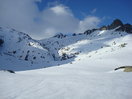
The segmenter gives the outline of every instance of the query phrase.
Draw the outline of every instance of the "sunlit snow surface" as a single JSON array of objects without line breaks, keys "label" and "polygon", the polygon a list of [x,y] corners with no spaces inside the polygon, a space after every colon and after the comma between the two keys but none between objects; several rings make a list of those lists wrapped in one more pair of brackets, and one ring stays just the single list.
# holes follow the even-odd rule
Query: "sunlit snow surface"
[{"label": "sunlit snow surface", "polygon": [[[72,44],[66,44],[68,45],[63,47],[65,48],[59,50],[59,55],[63,52],[70,54],[72,53],[81,51],[81,52],[74,60],[69,63],[64,64],[59,66],[55,64],[55,66],[47,68],[33,70],[21,71],[17,71],[16,74],[12,74],[7,72],[0,71],[0,99],[132,99],[132,73],[130,72],[123,72],[122,70],[116,71],[114,71],[114,69],[120,66],[127,65],[132,65],[132,35],[124,33],[122,33],[123,37],[118,34],[112,34],[111,36],[112,31],[104,31],[104,32],[97,36],[96,32],[91,36],[93,37],[80,37],[78,41]],[[126,43],[125,48],[120,45],[123,44]],[[66,41],[62,42],[68,43],[67,39]],[[80,39],[80,38],[84,38],[85,39]],[[115,32],[113,33],[117,33],[119,32]],[[99,33],[101,32],[96,31]]]}]

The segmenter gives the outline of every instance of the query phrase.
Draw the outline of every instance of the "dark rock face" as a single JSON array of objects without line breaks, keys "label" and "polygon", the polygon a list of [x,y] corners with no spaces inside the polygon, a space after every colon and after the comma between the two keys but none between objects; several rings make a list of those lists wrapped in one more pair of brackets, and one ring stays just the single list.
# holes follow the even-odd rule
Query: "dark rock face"
[{"label": "dark rock face", "polygon": [[4,42],[1,38],[0,41],[0,47]]},{"label": "dark rock face", "polygon": [[12,70],[6,70],[10,73],[16,73]]},{"label": "dark rock face", "polygon": [[[112,23],[111,25],[101,27],[100,30],[109,30],[117,28],[117,29],[115,30],[118,31],[124,31],[128,33],[132,33],[132,25],[130,24],[123,24],[121,20],[117,19],[115,19]],[[118,28],[116,27],[120,27]]]},{"label": "dark rock face", "polygon": [[115,19],[112,23],[112,24],[105,26],[105,25],[97,29],[86,30],[84,33],[84,34],[89,35],[93,32],[97,30],[108,30],[115,29],[115,31],[123,31],[128,33],[132,33],[132,25],[130,24],[123,24],[121,20],[117,19]]},{"label": "dark rock face", "polygon": [[128,33],[132,33],[132,25],[128,24],[124,24],[124,31],[126,31]]},{"label": "dark rock face", "polygon": [[83,33],[87,35],[88,35],[97,30],[99,29],[91,29],[93,30],[88,30]]},{"label": "dark rock face", "polygon": [[53,37],[61,38],[61,39],[66,37],[67,36],[61,33],[58,34]]},{"label": "dark rock face", "polygon": [[124,72],[132,72],[132,66],[123,66],[116,68],[113,70],[124,69]]},{"label": "dark rock face", "polygon": [[11,70],[0,70],[1,71],[12,73],[16,74],[15,73],[15,71]]},{"label": "dark rock face", "polygon": [[105,25],[101,27],[96,29],[86,30],[84,33],[84,34],[89,35],[93,32],[97,30],[102,30],[100,31],[105,30],[110,30],[115,29],[115,31],[123,31],[128,33],[132,33],[132,25],[127,23],[128,24],[122,24],[124,23],[120,20],[118,19],[115,19],[112,23],[112,24],[105,26]]},{"label": "dark rock face", "polygon": [[123,24],[121,20],[117,19],[116,20],[115,19],[109,27],[108,25],[108,29],[113,29],[120,26],[119,30],[120,30],[124,29],[122,28],[123,26]]},{"label": "dark rock face", "polygon": [[97,29],[93,29],[85,31],[84,34],[88,35],[97,30],[109,30],[117,28],[116,31],[124,31],[128,33],[132,33],[132,25],[130,24],[123,24],[121,20],[117,19],[116,19],[112,22],[113,23],[107,26],[102,26],[101,28]]}]

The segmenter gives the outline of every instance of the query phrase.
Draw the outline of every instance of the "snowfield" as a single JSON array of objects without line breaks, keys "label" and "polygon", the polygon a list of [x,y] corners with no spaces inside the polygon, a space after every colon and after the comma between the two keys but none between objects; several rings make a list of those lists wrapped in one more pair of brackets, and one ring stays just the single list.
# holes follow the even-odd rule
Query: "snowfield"
[{"label": "snowfield", "polygon": [[[132,66],[132,35],[124,32],[119,32],[112,30],[106,30],[104,31],[96,31],[92,34],[88,35],[84,35],[70,36],[62,39],[54,37],[50,39],[39,41],[42,45],[43,43],[46,49],[47,47],[49,52],[46,51],[45,53],[55,54],[55,62],[52,57],[49,64],[53,65],[48,68],[41,68],[48,63],[47,62],[41,63],[34,63],[31,67],[30,65],[31,70],[28,70],[29,66],[27,66],[29,63],[22,60],[15,60],[5,62],[3,58],[7,59],[7,56],[2,54],[0,57],[0,60],[3,60],[3,62],[0,62],[0,65],[7,64],[6,66],[1,68],[7,69],[12,67],[16,72],[15,74],[7,72],[0,71],[0,99],[132,99],[132,72],[124,72],[121,70],[114,71],[114,69],[120,66]],[[76,53],[79,53],[74,57],[69,59],[63,60],[59,60],[60,56],[65,54],[70,56]],[[21,65],[20,70],[15,69],[18,68],[17,65]],[[42,67],[37,69],[35,69],[38,65]],[[53,48],[55,48],[58,50],[53,52]],[[8,59],[11,60],[11,56],[9,56]],[[55,43],[57,40],[60,44]],[[13,68],[13,63],[16,66]],[[38,47],[43,49],[44,47]]]}]

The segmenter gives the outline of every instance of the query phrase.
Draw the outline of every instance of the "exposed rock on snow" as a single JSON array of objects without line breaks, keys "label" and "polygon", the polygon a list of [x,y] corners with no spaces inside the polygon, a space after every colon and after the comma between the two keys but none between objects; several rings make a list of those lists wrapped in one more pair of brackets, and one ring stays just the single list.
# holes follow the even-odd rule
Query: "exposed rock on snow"
[{"label": "exposed rock on snow", "polygon": [[[128,33],[132,33],[132,25],[127,23],[127,24],[123,24],[122,21],[118,19],[115,19],[112,23],[111,25],[108,25],[108,26],[103,26],[101,28],[99,28],[99,30],[111,30],[111,29],[114,29],[117,28],[116,31],[124,31]],[[118,27],[118,28],[117,28]]]},{"label": "exposed rock on snow", "polygon": [[12,70],[0,70],[1,71],[12,73],[16,73]]},{"label": "exposed rock on snow", "polygon": [[0,47],[4,42],[4,40],[0,39]]},{"label": "exposed rock on snow", "polygon": [[122,66],[114,69],[116,70],[123,69],[125,73],[126,72],[132,72],[132,66]]}]

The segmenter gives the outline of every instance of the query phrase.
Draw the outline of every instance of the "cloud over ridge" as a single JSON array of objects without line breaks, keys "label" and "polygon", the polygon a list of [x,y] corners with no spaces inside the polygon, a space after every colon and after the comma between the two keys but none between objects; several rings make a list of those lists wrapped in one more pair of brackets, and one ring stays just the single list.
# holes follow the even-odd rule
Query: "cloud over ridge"
[{"label": "cloud over ridge", "polygon": [[97,27],[100,22],[100,18],[95,16],[88,16],[81,20],[76,17],[70,8],[62,4],[58,4],[50,7],[45,8],[44,10],[40,11],[39,10],[36,3],[34,2],[41,2],[41,0],[1,0],[0,3],[0,26],[4,26],[14,28],[20,31],[26,32],[27,33],[32,37],[37,39],[41,39],[53,36],[54,35],[59,32],[69,33],[74,32],[78,32],[76,33],[82,32],[86,31],[85,30]]}]

